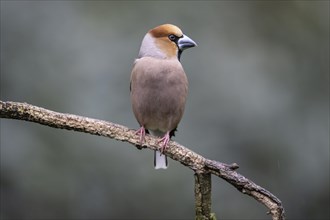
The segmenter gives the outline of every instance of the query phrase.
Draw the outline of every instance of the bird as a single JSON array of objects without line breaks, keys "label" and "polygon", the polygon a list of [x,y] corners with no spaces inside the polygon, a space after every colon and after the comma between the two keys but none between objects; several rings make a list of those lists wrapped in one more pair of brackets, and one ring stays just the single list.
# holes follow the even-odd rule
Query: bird
[{"label": "bird", "polygon": [[195,42],[181,31],[180,28],[172,24],[163,24],[149,30],[143,38],[138,55],[133,64],[130,81],[130,93],[132,109],[136,119],[141,127],[135,132],[139,137],[140,144],[142,145],[145,139],[145,134],[148,133],[159,138],[160,148],[154,152],[154,165],[155,169],[166,169],[168,165],[166,156],[164,153],[171,138],[174,134],[183,115],[188,92],[188,80],[180,60],[182,52],[186,49],[198,46]]}]

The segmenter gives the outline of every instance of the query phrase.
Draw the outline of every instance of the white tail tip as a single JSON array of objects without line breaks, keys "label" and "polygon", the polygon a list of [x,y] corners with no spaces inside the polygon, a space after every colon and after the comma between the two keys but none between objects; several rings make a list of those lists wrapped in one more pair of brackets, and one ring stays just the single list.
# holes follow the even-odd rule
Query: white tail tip
[{"label": "white tail tip", "polygon": [[167,169],[168,166],[167,157],[166,155],[161,155],[159,151],[155,151],[154,156],[154,168],[157,169]]}]

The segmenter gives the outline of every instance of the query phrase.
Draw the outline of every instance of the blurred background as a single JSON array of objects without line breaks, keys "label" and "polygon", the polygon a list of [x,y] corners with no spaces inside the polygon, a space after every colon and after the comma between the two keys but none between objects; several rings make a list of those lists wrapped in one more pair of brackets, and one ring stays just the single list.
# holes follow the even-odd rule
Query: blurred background
[{"label": "blurred background", "polygon": [[[133,61],[137,56],[141,41],[148,30],[163,23],[172,23],[180,27],[183,32],[198,43],[198,47],[184,51],[181,61],[189,78],[190,88],[185,114],[178,128],[178,132],[174,140],[207,158],[227,163],[237,162],[240,166],[238,172],[270,191],[283,202],[288,219],[329,219],[329,1],[201,1],[1,1],[1,100],[25,102],[59,112],[75,114],[114,122],[136,129],[138,125],[131,110],[129,94],[129,80]],[[172,159],[167,170],[157,171],[153,169],[153,152],[146,150],[139,151],[131,145],[106,138],[71,131],[61,130],[22,121],[1,119],[1,219],[194,219],[194,185],[193,172]],[[222,179],[213,177],[212,209],[220,219],[271,219],[266,215],[267,209],[253,199],[242,194]]]}]

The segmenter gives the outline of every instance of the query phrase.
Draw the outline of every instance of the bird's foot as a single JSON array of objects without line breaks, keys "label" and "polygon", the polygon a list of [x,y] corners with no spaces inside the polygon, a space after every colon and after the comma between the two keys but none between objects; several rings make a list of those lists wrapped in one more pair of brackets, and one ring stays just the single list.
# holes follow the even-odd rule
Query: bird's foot
[{"label": "bird's foot", "polygon": [[161,155],[163,154],[167,147],[167,145],[170,140],[170,134],[168,131],[158,142],[158,143],[162,142],[161,147],[159,151],[160,151]]},{"label": "bird's foot", "polygon": [[145,132],[146,134],[144,126],[141,126],[135,133],[137,136],[138,134],[140,138],[139,140],[141,147],[143,143],[144,143],[145,137]]}]

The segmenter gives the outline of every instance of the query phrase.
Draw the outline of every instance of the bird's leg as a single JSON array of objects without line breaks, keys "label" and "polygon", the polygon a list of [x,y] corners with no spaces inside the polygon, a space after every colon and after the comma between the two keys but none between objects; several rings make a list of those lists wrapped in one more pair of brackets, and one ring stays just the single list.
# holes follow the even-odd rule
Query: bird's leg
[{"label": "bird's leg", "polygon": [[134,133],[137,134],[140,136],[140,140],[139,140],[142,147],[142,145],[145,139],[145,130],[144,126],[142,126]]},{"label": "bird's leg", "polygon": [[158,142],[158,143],[162,142],[162,144],[160,150],[161,156],[167,147],[167,145],[170,139],[170,132],[168,131]]}]

